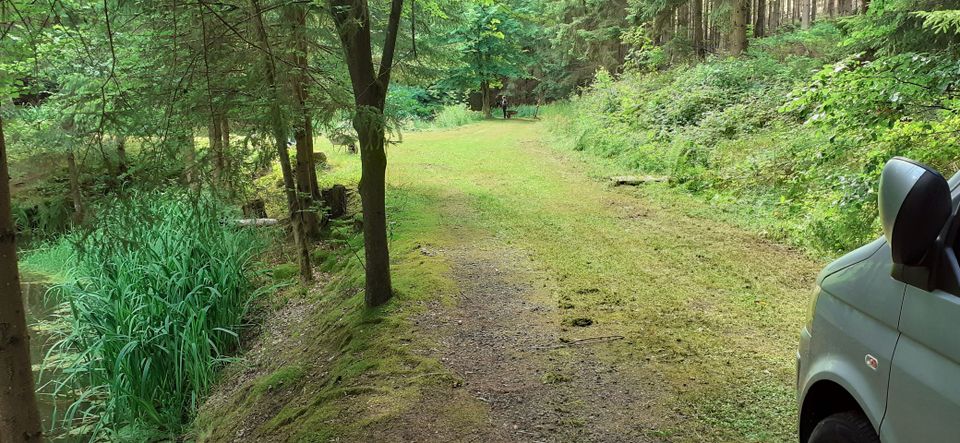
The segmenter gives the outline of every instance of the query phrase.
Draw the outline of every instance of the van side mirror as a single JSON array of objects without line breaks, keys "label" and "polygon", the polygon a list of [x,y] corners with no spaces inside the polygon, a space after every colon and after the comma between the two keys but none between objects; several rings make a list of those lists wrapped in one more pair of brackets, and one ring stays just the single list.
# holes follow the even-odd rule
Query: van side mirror
[{"label": "van side mirror", "polygon": [[942,175],[928,166],[902,157],[895,157],[886,164],[881,175],[879,191],[879,211],[885,237],[891,248],[892,258],[895,265],[894,276],[904,273],[903,267],[916,267],[929,266],[928,259],[934,256],[938,238],[951,215],[952,203],[949,185]]}]

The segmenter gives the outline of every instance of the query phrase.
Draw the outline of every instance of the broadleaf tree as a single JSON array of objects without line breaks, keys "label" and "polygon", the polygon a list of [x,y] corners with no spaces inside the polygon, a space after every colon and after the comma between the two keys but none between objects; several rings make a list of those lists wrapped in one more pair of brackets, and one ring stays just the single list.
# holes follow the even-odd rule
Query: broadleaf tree
[{"label": "broadleaf tree", "polygon": [[461,55],[460,65],[450,71],[450,81],[453,85],[468,88],[477,88],[482,97],[482,110],[485,118],[492,118],[491,101],[491,90],[501,85],[504,78],[521,78],[525,75],[521,69],[529,56],[521,44],[526,31],[519,15],[508,3],[496,0],[480,0],[463,12],[462,23],[453,34],[451,43],[459,47]]}]

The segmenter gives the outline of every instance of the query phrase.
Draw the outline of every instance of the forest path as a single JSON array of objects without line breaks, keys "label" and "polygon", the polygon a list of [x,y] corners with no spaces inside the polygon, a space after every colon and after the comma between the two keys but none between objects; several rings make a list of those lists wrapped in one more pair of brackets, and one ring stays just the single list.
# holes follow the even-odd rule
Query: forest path
[{"label": "forest path", "polygon": [[[604,172],[570,154],[547,147],[547,130],[542,122],[495,120],[451,130],[410,134],[401,146],[391,147],[388,177],[403,213],[403,198],[430,199],[429,212],[404,214],[400,224],[416,225],[420,254],[444,259],[459,293],[450,306],[438,302],[416,320],[415,332],[435,345],[421,352],[437,358],[463,382],[445,391],[425,394],[418,405],[381,428],[383,439],[415,441],[786,441],[794,438],[794,351],[810,285],[820,264],[799,253],[710,217],[711,207],[661,185],[635,189],[613,188],[593,177]],[[469,425],[450,428],[436,417],[456,415],[466,400],[484,415],[458,421]]]}]

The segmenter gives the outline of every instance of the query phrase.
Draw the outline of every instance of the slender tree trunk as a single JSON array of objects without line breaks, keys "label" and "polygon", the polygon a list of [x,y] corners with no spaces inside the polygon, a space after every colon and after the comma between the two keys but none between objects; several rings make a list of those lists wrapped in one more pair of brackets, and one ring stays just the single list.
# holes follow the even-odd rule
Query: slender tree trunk
[{"label": "slender tree trunk", "polygon": [[219,122],[221,138],[222,138],[220,145],[221,153],[222,170],[226,179],[228,179],[229,191],[232,198],[234,195],[234,189],[232,181],[229,181],[232,169],[231,163],[230,146],[230,128],[226,111],[224,108],[219,115]]},{"label": "slender tree trunk", "polygon": [[309,238],[317,239],[321,238],[320,217],[314,199],[316,187],[313,183],[315,179],[315,162],[313,158],[313,140],[312,117],[308,104],[307,80],[308,60],[306,32],[306,8],[300,4],[291,4],[284,7],[284,21],[288,24],[292,41],[290,46],[294,49],[293,61],[296,71],[289,76],[296,101],[300,121],[295,128],[295,135],[297,157],[296,170],[296,183],[303,213],[304,232]]},{"label": "slender tree trunk", "polygon": [[42,430],[35,395],[29,343],[30,339],[18,273],[16,249],[16,230],[12,219],[8,169],[2,117],[0,117],[0,442],[42,442]]},{"label": "slender tree trunk", "polygon": [[757,7],[755,15],[754,26],[754,37],[759,38],[765,36],[765,30],[766,0],[757,0]]},{"label": "slender tree trunk", "polygon": [[118,172],[122,180],[128,172],[128,165],[126,149],[126,137],[122,135],[116,137],[116,148],[118,160]]},{"label": "slender tree trunk", "polygon": [[390,13],[381,56],[379,71],[374,72],[370,27],[370,16],[366,0],[330,0],[330,10],[337,28],[350,74],[356,105],[356,112],[353,123],[359,137],[362,168],[360,191],[362,200],[366,279],[365,303],[369,308],[387,303],[392,296],[385,202],[385,175],[387,160],[384,148],[385,122],[383,112],[392,69],[403,0],[392,0]]},{"label": "slender tree trunk", "polygon": [[218,185],[222,184],[224,177],[224,162],[222,146],[222,138],[220,117],[218,112],[213,112],[210,117],[208,125],[208,141],[210,154],[213,159],[213,176],[215,181]]},{"label": "slender tree trunk", "polygon": [[492,112],[489,82],[485,80],[481,82],[481,88],[482,112],[485,119],[493,119]]},{"label": "slender tree trunk", "polygon": [[363,214],[366,266],[367,273],[365,301],[368,306],[378,306],[387,302],[392,296],[392,283],[390,278],[385,200],[385,176],[387,161],[384,145],[383,110],[376,111],[376,106],[367,105],[359,110],[354,120],[354,126],[358,133],[362,166],[362,176],[360,186]]},{"label": "slender tree trunk", "polygon": [[689,17],[690,23],[690,39],[694,51],[694,55],[698,58],[702,58],[702,46],[704,37],[703,32],[703,0],[691,0],[690,5],[690,13]]},{"label": "slender tree trunk", "polygon": [[250,0],[253,22],[260,45],[268,52],[264,64],[265,77],[270,94],[270,117],[283,178],[295,243],[298,249],[301,279],[305,281],[312,281],[313,277],[309,253],[309,248],[304,230],[303,210],[300,206],[286,143],[288,136],[286,124],[283,120],[282,110],[280,106],[280,92],[276,75],[276,62],[262,18],[261,8],[258,0]]},{"label": "slender tree trunk", "polygon": [[747,45],[746,29],[747,13],[746,9],[748,0],[732,0],[731,19],[731,29],[729,43],[729,52],[733,55],[739,55],[743,53]]},{"label": "slender tree trunk", "polygon": [[179,146],[182,151],[184,164],[184,179],[186,184],[195,189],[199,186],[199,179],[196,161],[197,154],[196,150],[195,139],[192,130],[188,130],[184,132],[177,134],[176,139]]},{"label": "slender tree trunk", "polygon": [[853,4],[852,0],[838,0],[839,6],[839,15],[849,15],[853,13]]},{"label": "slender tree trunk", "polygon": [[692,23],[692,34],[691,38],[692,44],[696,57],[701,59],[705,56],[704,38],[703,31],[704,27],[703,20],[703,0],[692,0],[691,9],[692,15],[691,19]]},{"label": "slender tree trunk", "polygon": [[780,20],[781,0],[769,0],[770,9],[768,19],[767,33],[771,34],[775,33],[778,28],[780,24]]},{"label": "slender tree trunk", "polygon": [[83,203],[79,170],[73,150],[67,152],[67,158],[71,198],[74,209],[73,219],[74,223],[78,225],[83,222],[85,215],[84,205]]},{"label": "slender tree trunk", "polygon": [[810,0],[809,20],[811,25],[816,22],[817,15],[817,11],[818,5],[817,0]]},{"label": "slender tree trunk", "polygon": [[809,29],[812,21],[812,0],[802,0],[801,21],[801,25],[802,29]]}]

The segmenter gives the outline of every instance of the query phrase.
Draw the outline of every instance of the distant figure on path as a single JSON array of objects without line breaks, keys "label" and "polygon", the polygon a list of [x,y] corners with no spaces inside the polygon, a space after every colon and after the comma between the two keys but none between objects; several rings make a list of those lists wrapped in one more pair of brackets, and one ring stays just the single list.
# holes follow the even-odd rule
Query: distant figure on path
[{"label": "distant figure on path", "polygon": [[504,95],[503,97],[502,95],[499,104],[502,109],[504,119],[509,119],[510,117],[508,113],[508,102],[506,96]]}]

